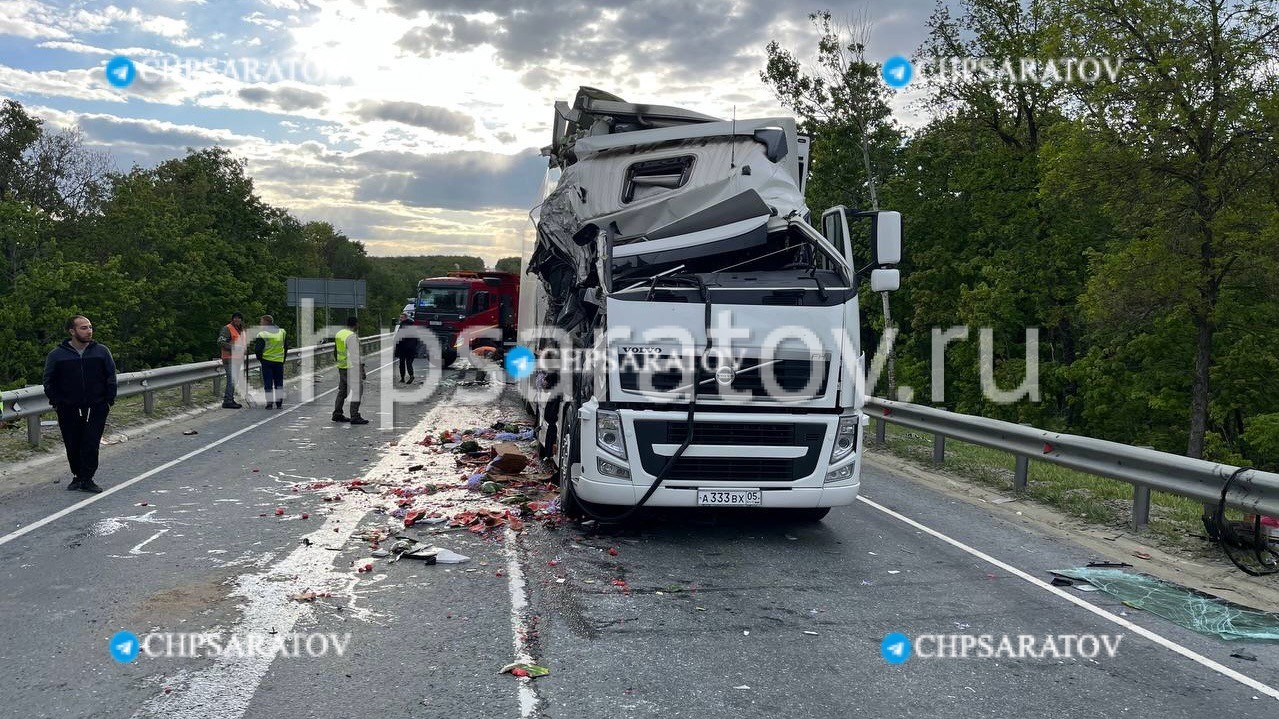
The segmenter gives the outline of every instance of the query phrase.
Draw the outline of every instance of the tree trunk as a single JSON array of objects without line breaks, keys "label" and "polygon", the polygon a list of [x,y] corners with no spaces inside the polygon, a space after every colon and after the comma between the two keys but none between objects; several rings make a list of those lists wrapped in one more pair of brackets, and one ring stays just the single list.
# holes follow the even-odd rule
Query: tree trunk
[{"label": "tree trunk", "polygon": [[1208,410],[1209,390],[1209,374],[1212,363],[1212,351],[1213,327],[1209,312],[1195,318],[1196,340],[1194,372],[1191,401],[1190,427],[1187,456],[1198,459],[1203,459]]},{"label": "tree trunk", "polygon": [[[861,152],[866,174],[872,210],[878,211],[879,207],[875,177],[872,171],[866,125],[864,121],[859,124],[861,136]],[[891,400],[898,400],[895,376],[895,350],[894,343],[888,343],[886,360],[887,390],[884,397]],[[884,332],[886,336],[890,336],[892,324],[889,293],[881,292],[884,321]]]},{"label": "tree trunk", "polygon": [[[884,397],[891,400],[898,400],[895,373],[895,342],[890,342],[887,348],[886,368],[887,384],[887,391]],[[884,319],[884,335],[891,337],[892,319],[888,292],[881,292],[882,304]]]}]

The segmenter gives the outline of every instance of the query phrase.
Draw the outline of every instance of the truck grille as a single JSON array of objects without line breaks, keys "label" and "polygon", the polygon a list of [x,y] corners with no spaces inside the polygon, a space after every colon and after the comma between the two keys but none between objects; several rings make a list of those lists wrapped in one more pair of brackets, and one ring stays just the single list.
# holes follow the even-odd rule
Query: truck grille
[{"label": "truck grille", "polygon": [[[681,457],[666,476],[668,480],[742,483],[795,481],[811,475],[816,469],[826,432],[826,425],[814,423],[695,422],[693,444],[704,445],[748,445],[754,447],[806,447],[806,453],[799,458],[733,457]],[[662,470],[669,457],[657,454],[652,447],[657,444],[683,444],[688,423],[681,421],[653,420],[636,420],[634,424],[642,465],[646,472],[655,476]]]}]

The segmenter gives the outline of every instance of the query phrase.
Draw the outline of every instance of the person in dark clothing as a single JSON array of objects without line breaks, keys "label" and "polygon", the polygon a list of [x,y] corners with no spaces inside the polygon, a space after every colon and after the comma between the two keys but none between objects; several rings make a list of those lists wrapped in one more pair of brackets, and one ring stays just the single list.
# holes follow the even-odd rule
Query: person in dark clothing
[{"label": "person in dark clothing", "polygon": [[409,319],[407,313],[401,313],[399,320],[393,353],[397,363],[399,376],[402,383],[412,384],[414,380],[414,361],[417,357],[419,341],[408,328],[414,324],[413,320]]},{"label": "person in dark clothing", "polygon": [[47,355],[43,376],[44,393],[57,413],[59,426],[73,478],[67,489],[98,493],[103,489],[93,481],[99,462],[99,448],[107,417],[117,395],[116,367],[108,347],[93,341],[93,326],[88,318],[77,314],[67,322],[66,328],[70,337]]}]

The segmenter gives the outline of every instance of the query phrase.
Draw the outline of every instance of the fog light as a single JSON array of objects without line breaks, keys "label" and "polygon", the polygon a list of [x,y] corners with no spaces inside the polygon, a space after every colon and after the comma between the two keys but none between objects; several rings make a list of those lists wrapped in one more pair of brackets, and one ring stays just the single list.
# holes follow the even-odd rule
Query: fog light
[{"label": "fog light", "polygon": [[628,469],[616,465],[601,458],[597,458],[597,469],[601,475],[614,478],[625,479],[630,479],[631,475]]},{"label": "fog light", "polygon": [[853,463],[844,467],[828,472],[825,479],[825,483],[830,483],[844,480],[851,479],[853,475]]}]

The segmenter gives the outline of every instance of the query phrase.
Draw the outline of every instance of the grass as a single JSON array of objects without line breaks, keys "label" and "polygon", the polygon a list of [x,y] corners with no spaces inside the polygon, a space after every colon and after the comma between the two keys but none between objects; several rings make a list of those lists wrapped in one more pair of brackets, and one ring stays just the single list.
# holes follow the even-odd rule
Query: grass
[{"label": "grass", "polygon": [[[1014,489],[1015,456],[1004,452],[947,438],[945,469],[951,474],[1009,495],[1017,495],[1054,509],[1068,516],[1099,527],[1130,531],[1133,486],[1125,482],[1088,474],[1045,462],[1030,461],[1027,488],[1020,492]],[[1192,535],[1202,535],[1204,531],[1201,519],[1203,505],[1198,501],[1152,490],[1150,518],[1145,535],[1162,545],[1187,550],[1209,547],[1206,543]],[[889,423],[886,436],[888,452],[921,465],[932,467],[932,435]],[[1240,519],[1243,514],[1231,510],[1227,512],[1227,518]]]}]

